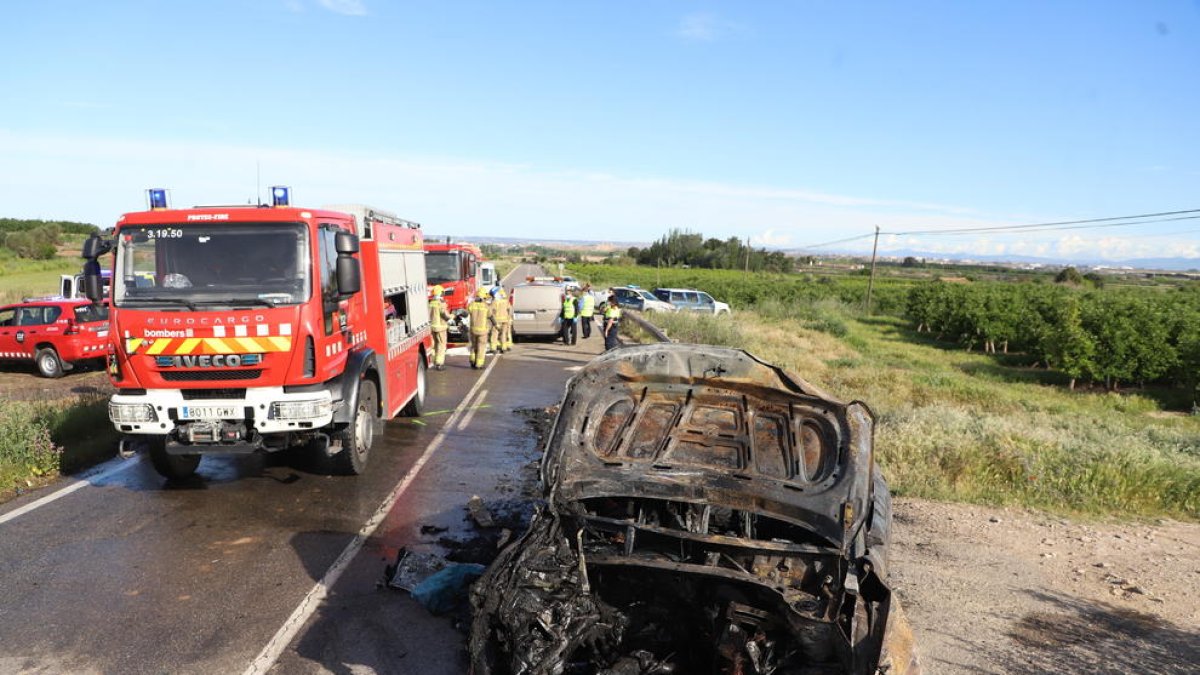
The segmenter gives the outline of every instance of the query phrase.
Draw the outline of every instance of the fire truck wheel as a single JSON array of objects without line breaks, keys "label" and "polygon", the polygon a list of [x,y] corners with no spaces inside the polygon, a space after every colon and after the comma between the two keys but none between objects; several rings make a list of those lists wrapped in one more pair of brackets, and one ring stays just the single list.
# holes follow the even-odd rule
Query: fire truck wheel
[{"label": "fire truck wheel", "polygon": [[182,455],[168,454],[165,447],[165,437],[147,439],[149,457],[154,468],[161,476],[171,480],[180,480],[188,478],[194,474],[200,462],[200,454]]},{"label": "fire truck wheel", "polygon": [[35,356],[35,361],[38,371],[43,377],[52,378],[62,377],[64,373],[63,365],[59,356],[53,347],[46,347],[38,350]]},{"label": "fire truck wheel", "polygon": [[353,421],[336,434],[343,448],[333,457],[335,470],[339,473],[347,475],[360,475],[365,469],[368,457],[378,424],[377,402],[378,398],[376,385],[373,381],[364,378],[360,380],[358,400]]},{"label": "fire truck wheel", "polygon": [[402,414],[409,417],[419,417],[422,413],[425,405],[426,387],[427,367],[424,354],[418,354],[416,380],[416,392],[413,397],[403,409]]}]

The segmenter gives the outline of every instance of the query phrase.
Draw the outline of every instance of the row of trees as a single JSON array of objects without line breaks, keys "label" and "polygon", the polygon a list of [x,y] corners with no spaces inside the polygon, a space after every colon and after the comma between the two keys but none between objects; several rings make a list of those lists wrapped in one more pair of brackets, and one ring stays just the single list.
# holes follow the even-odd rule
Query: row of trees
[{"label": "row of trees", "polygon": [[64,234],[87,234],[99,230],[94,225],[64,221],[27,220],[7,218],[0,218],[0,245],[14,252],[18,257],[43,260],[53,258]]},{"label": "row of trees", "polygon": [[748,270],[758,272],[792,272],[796,261],[782,252],[751,248],[735,236],[724,240],[713,238],[705,239],[702,234],[673,229],[644,250],[633,246],[628,251],[628,256],[643,265],[672,267],[683,266],[708,269]]},{"label": "row of trees", "polygon": [[934,333],[940,339],[954,339],[971,349],[978,346],[989,352],[1018,350],[1070,377],[1072,389],[1079,378],[1101,383],[1114,390],[1123,382],[1160,382],[1178,384],[1196,390],[1200,376],[1200,290],[1193,287],[1167,292],[1144,289],[1097,291],[1050,285],[987,283],[954,283],[937,281],[918,284],[909,291],[906,311],[919,330]]}]

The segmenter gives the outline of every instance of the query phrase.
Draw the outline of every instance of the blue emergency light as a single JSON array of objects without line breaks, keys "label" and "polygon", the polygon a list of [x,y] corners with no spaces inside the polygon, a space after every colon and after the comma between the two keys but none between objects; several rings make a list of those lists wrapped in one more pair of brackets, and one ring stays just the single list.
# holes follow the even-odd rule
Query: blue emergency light
[{"label": "blue emergency light", "polygon": [[272,204],[275,207],[287,207],[290,203],[290,188],[285,186],[274,186],[271,188]]},{"label": "blue emergency light", "polygon": [[168,208],[167,190],[161,188],[147,189],[150,208],[153,210],[162,210]]}]

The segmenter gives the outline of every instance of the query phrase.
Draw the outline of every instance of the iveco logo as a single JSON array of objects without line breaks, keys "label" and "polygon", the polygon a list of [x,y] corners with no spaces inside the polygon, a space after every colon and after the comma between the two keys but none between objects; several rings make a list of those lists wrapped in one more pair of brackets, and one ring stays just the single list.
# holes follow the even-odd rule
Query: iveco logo
[{"label": "iveco logo", "polygon": [[188,368],[233,367],[259,365],[262,359],[262,354],[233,354],[219,355],[191,355],[157,356],[154,361],[159,368],[183,367]]}]

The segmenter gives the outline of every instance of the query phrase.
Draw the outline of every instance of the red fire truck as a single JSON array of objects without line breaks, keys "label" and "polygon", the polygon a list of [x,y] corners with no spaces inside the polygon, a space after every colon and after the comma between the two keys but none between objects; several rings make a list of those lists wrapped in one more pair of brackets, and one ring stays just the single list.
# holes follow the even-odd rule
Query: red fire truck
[{"label": "red fire truck", "polygon": [[426,254],[426,277],[428,286],[441,285],[444,290],[444,297],[448,311],[455,317],[450,326],[451,338],[465,341],[467,306],[479,288],[491,288],[498,283],[493,263],[485,262],[482,252],[476,245],[468,243],[455,243],[448,240],[444,243],[426,242],[424,246]]},{"label": "red fire truck", "polygon": [[93,236],[84,245],[86,295],[95,302],[103,292],[97,257],[114,249],[110,318],[109,375],[117,390],[109,404],[110,420],[125,437],[123,451],[144,445],[157,471],[168,478],[185,478],[195,471],[203,454],[273,451],[301,445],[318,447],[340,473],[361,474],[381,419],[420,414],[425,398],[426,356],[431,344],[421,226],[375,209],[357,205],[310,209],[290,207],[287,188],[271,188],[273,206],[167,208],[165,190],[150,190],[151,210],[126,214],[117,221],[112,241]]}]

